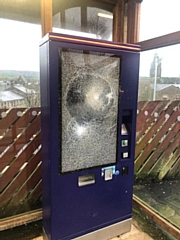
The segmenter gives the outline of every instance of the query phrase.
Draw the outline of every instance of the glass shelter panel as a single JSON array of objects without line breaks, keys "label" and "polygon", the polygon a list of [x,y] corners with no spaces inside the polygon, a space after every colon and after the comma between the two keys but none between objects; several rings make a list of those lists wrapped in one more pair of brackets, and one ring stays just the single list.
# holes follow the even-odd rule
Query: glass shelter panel
[{"label": "glass shelter panel", "polygon": [[180,195],[178,190],[180,186],[180,130],[180,70],[179,66],[180,44],[169,46],[142,52],[140,58],[140,72],[138,104],[136,143],[135,170],[135,178],[134,195],[150,208],[155,209],[153,210],[164,219],[169,222],[174,226],[180,229]]},{"label": "glass shelter panel", "polygon": [[180,44],[171,46],[165,47],[152,50],[141,52],[140,59],[140,74],[138,98],[139,101],[150,100],[148,101],[155,100],[171,100],[171,101],[180,99],[180,75],[179,62],[180,48]]},{"label": "glass shelter panel", "polygon": [[[39,76],[39,42],[41,38],[41,26],[36,24],[10,20],[0,18],[0,27],[4,35],[4,37],[0,39],[0,100],[0,108],[10,109],[16,107],[40,107],[40,99]],[[13,40],[12,44],[12,36],[17,36]]]},{"label": "glass shelter panel", "polygon": [[[102,9],[99,5],[99,3],[91,3],[94,7],[88,6],[88,3],[79,4],[71,3],[67,2],[61,5],[56,5],[55,1],[53,1],[54,8],[60,12],[53,12],[53,32],[60,33],[77,36],[81,36],[90,38],[107,40],[112,42],[112,33],[113,19],[113,15],[111,11],[104,10],[105,6],[106,5],[102,4]],[[74,5],[78,5],[74,7]],[[107,9],[107,4],[106,7]]]},{"label": "glass shelter panel", "polygon": [[[0,163],[0,190],[1,194],[0,209],[0,219],[5,219],[12,216],[25,213],[42,207],[41,198],[41,141],[40,134],[41,130],[40,121],[40,108],[39,63],[39,42],[41,38],[40,1],[0,1],[0,27],[1,31],[0,46]],[[1,234],[0,240],[7,238],[0,233]]]},{"label": "glass shelter panel", "polygon": [[144,0],[141,4],[141,14],[140,35],[140,41],[141,41],[156,37],[170,33],[178,31],[180,31],[179,21],[180,21],[179,9],[180,7],[180,1],[178,0],[170,0],[172,1],[164,0]]},{"label": "glass shelter panel", "polygon": [[120,71],[120,58],[112,54],[92,52],[88,51],[67,49],[59,49],[60,73],[59,91],[60,105],[60,140],[61,138],[60,166],[61,172],[64,173],[89,168],[116,163],[117,134],[118,116],[118,95]]},{"label": "glass shelter panel", "polygon": [[87,10],[87,28],[88,32],[95,35],[95,38],[100,39],[112,41],[112,28],[113,16],[111,12],[103,10],[98,8],[88,7]]},{"label": "glass shelter panel", "polygon": [[81,31],[81,9],[80,7],[76,7],[74,8],[66,9],[65,12],[65,21],[64,26],[65,24],[65,29],[67,29],[75,31]]}]

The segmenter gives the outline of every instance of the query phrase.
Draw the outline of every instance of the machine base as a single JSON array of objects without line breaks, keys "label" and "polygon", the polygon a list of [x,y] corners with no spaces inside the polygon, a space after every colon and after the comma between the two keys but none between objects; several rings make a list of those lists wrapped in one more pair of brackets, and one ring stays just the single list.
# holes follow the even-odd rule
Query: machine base
[{"label": "machine base", "polygon": [[[71,240],[93,240],[91,239],[105,240],[112,239],[110,238],[116,237],[122,234],[130,231],[131,229],[132,218],[128,219],[123,221],[109,226],[98,230],[85,235],[81,236],[77,238]],[[43,228],[43,240],[48,240],[48,238]]]},{"label": "machine base", "polygon": [[93,240],[91,239],[105,240],[112,239],[110,238],[116,237],[122,234],[130,231],[131,229],[132,218],[128,219],[123,221],[109,226],[98,230],[85,235],[79,237],[72,240]]}]

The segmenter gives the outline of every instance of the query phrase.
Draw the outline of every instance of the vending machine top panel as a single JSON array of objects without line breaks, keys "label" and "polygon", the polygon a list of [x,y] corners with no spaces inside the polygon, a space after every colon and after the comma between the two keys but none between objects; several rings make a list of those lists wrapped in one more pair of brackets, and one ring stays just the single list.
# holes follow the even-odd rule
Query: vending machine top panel
[{"label": "vending machine top panel", "polygon": [[79,37],[68,35],[56,33],[51,33],[51,32],[45,35],[40,43],[40,45],[44,44],[45,42],[53,40],[54,41],[59,41],[63,42],[70,43],[82,44],[90,46],[96,46],[108,48],[114,49],[113,48],[121,50],[125,50],[139,52],[140,50],[140,46],[135,44],[130,44],[115,42],[108,41],[102,40]]}]

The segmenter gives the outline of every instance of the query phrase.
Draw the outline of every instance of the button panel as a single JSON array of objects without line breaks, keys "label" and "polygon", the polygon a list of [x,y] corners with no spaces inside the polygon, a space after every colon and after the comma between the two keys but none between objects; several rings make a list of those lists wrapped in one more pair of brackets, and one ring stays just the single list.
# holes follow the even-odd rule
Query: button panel
[{"label": "button panel", "polygon": [[121,144],[123,148],[124,147],[127,147],[128,145],[128,140],[122,140]]},{"label": "button panel", "polygon": [[127,152],[123,152],[122,157],[123,155],[123,159],[128,158],[129,157],[129,153]]},{"label": "button panel", "polygon": [[131,109],[124,109],[122,112],[122,117],[121,134],[121,159],[124,160],[128,160],[130,159],[131,151],[131,140],[132,126],[132,122],[133,110]]}]

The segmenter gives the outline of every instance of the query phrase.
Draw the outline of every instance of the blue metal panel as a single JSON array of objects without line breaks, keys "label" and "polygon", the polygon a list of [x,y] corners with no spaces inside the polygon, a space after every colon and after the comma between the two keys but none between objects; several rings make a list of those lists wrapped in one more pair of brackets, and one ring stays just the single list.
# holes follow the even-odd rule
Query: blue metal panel
[{"label": "blue metal panel", "polygon": [[[122,44],[122,48],[116,44],[109,46],[108,42],[94,41],[78,38],[74,42],[72,37],[67,36],[63,39],[58,38],[64,35],[50,34],[49,38],[45,39],[40,48],[41,58],[41,71],[42,121],[43,164],[43,220],[44,228],[49,239],[54,240],[60,239],[67,240],[80,236],[99,229],[124,220],[130,218],[132,214],[132,199],[135,138],[136,115],[138,84],[139,58],[139,48],[136,46]],[[60,78],[58,55],[58,47],[88,50],[119,55],[121,59],[121,76],[120,80],[121,84],[120,92],[118,140],[117,160],[117,164],[114,164],[116,173],[111,181],[104,181],[104,177],[102,177],[102,167],[98,167],[64,174],[59,174],[59,107],[58,86]],[[87,186],[79,187],[78,182],[79,176],[86,176],[93,173],[95,177],[95,183]],[[121,135],[121,125],[124,121],[130,122],[127,124],[130,129],[129,135],[125,137]],[[122,149],[121,142],[124,138],[129,140],[129,144],[126,150]],[[122,157],[123,150],[128,152],[129,156],[123,159]]]}]

